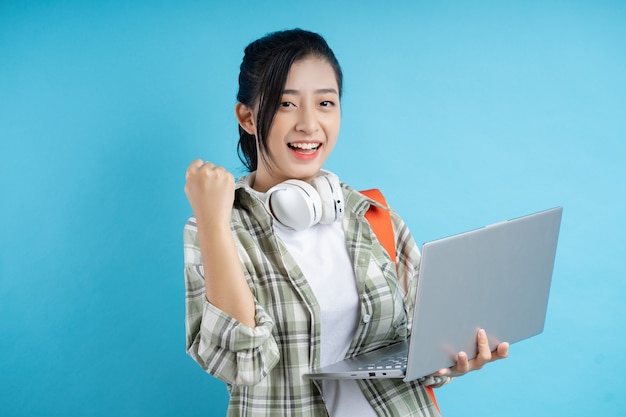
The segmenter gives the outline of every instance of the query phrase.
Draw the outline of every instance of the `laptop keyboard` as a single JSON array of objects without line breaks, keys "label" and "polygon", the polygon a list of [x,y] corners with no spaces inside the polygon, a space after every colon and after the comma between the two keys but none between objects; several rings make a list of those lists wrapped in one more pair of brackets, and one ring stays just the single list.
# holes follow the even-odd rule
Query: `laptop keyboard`
[{"label": "laptop keyboard", "polygon": [[359,367],[359,370],[377,370],[394,369],[398,369],[405,370],[407,365],[407,357],[406,353],[402,353],[395,356],[386,357],[374,362],[366,364],[366,365]]}]

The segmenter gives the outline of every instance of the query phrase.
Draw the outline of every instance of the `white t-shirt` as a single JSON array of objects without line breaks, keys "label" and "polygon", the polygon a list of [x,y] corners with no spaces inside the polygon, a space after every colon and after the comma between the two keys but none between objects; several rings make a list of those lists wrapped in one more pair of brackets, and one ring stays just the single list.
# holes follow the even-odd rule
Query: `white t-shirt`
[{"label": "white t-shirt", "polygon": [[[360,314],[359,299],[353,267],[346,245],[345,234],[340,221],[329,224],[318,224],[302,231],[295,231],[282,227],[275,221],[275,231],[287,248],[303,272],[320,306],[321,314],[321,366],[343,360],[354,336]],[[354,380],[322,380],[324,400],[331,417],[355,416],[364,417],[377,417],[373,409]]]}]

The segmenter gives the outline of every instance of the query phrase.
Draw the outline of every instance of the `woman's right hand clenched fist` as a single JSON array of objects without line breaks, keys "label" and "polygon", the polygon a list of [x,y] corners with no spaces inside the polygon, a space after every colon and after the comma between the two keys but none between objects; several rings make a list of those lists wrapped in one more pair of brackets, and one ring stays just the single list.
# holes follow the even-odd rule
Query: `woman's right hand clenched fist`
[{"label": "woman's right hand clenched fist", "polygon": [[233,175],[222,167],[197,159],[192,162],[189,166],[186,173],[186,182],[184,190],[196,218],[199,223],[218,225],[229,225],[234,199],[235,181]]}]

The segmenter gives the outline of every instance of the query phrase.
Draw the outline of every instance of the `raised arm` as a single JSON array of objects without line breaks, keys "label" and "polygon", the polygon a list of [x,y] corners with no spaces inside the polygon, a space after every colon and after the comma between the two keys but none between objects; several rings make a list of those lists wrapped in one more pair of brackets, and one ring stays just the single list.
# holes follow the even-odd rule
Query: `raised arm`
[{"label": "raised arm", "polygon": [[255,328],[255,307],[253,295],[246,281],[236,249],[234,240],[230,227],[230,221],[234,198],[235,182],[233,176],[222,167],[200,160],[194,160],[187,169],[185,191],[197,221],[197,230],[204,270],[206,294],[207,300],[216,307],[248,327]]}]

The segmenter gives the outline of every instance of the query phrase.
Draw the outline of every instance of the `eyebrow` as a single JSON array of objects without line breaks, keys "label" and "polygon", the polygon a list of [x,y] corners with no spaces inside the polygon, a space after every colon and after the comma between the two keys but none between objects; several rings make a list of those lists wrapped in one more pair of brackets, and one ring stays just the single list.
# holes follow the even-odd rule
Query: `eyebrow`
[{"label": "eyebrow", "polygon": [[[320,94],[325,94],[329,93],[338,94],[337,90],[334,88],[321,88],[323,89],[319,89],[315,90],[315,93]],[[289,89],[285,89],[284,91],[283,89],[283,94],[288,94],[297,95],[301,94],[299,90]]]}]

